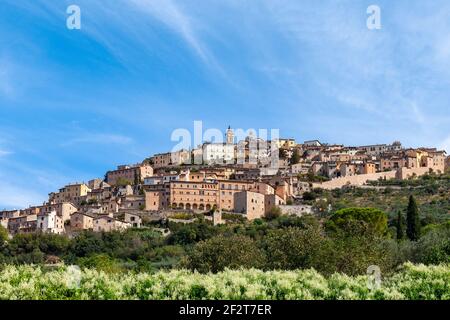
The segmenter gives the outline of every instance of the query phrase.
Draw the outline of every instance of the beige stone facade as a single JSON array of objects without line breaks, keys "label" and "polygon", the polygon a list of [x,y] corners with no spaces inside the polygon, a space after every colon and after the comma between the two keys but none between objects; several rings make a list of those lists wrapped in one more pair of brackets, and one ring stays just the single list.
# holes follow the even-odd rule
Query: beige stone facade
[{"label": "beige stone facade", "polygon": [[108,213],[116,213],[118,212],[120,208],[120,203],[119,205],[118,199],[114,198],[110,198],[112,199],[104,200],[101,204],[101,212],[105,214]]},{"label": "beige stone facade", "polygon": [[139,164],[131,166],[126,165],[118,166],[117,170],[108,171],[106,175],[107,179],[107,183],[112,186],[116,185],[119,179],[128,182],[128,184],[133,184],[137,178],[139,182],[143,182],[145,178],[153,175],[153,169],[151,165],[145,164]]},{"label": "beige stone facade", "polygon": [[15,218],[19,217],[21,214],[19,210],[2,210],[4,211],[0,211],[0,219],[4,219]]},{"label": "beige stone facade", "polygon": [[70,225],[73,230],[93,230],[94,226],[94,217],[87,214],[77,212],[77,213],[72,214],[71,218],[70,219]]},{"label": "beige stone facade", "polygon": [[8,230],[11,235],[13,235],[21,233],[31,233],[36,232],[37,228],[37,215],[29,215],[27,216],[22,216],[11,218],[9,218],[8,223]]},{"label": "beige stone facade", "polygon": [[136,214],[128,213],[126,212],[124,215],[124,222],[128,223],[134,228],[140,228],[142,225],[142,220],[140,216]]},{"label": "beige stone facade", "polygon": [[70,202],[76,205],[78,205],[85,199],[87,195],[91,190],[86,184],[82,183],[71,184],[66,186],[62,188],[56,193],[51,193],[49,196],[49,202],[52,204],[58,204],[66,202]]},{"label": "beige stone facade", "polygon": [[191,164],[191,153],[186,150],[180,150],[178,151],[165,153],[157,154],[151,157],[150,160],[154,168],[157,169],[172,166],[179,166],[183,164]]},{"label": "beige stone facade", "polygon": [[156,211],[160,210],[169,206],[169,198],[166,194],[165,190],[152,190],[150,191],[146,191],[145,194],[145,210],[150,211]]},{"label": "beige stone facade", "polygon": [[177,208],[189,210],[210,210],[215,207],[216,209],[219,204],[219,186],[217,182],[209,182],[179,181],[170,183],[170,206],[173,208]]},{"label": "beige stone facade", "polygon": [[218,208],[227,211],[235,211],[235,200],[234,195],[239,192],[246,191],[250,190],[254,188],[254,182],[243,181],[221,180],[218,182],[220,191],[219,192],[219,200]]},{"label": "beige stone facade", "polygon": [[131,225],[131,224],[118,220],[110,216],[102,216],[95,219],[94,220],[93,232],[105,232],[118,231],[122,231],[132,226]]},{"label": "beige stone facade", "polygon": [[234,197],[235,205],[235,211],[240,213],[245,214],[248,220],[252,220],[264,217],[265,213],[265,195],[254,192],[246,191],[241,192],[235,193]]},{"label": "beige stone facade", "polygon": [[283,205],[285,204],[285,202],[282,198],[275,194],[266,194],[264,198],[264,201],[265,213],[268,213],[273,207]]},{"label": "beige stone facade", "polygon": [[39,211],[42,213],[47,213],[47,214],[53,211],[55,211],[59,217],[63,218],[63,222],[68,221],[69,221],[72,214],[76,212],[78,210],[76,206],[71,203],[65,202],[61,203],[55,204],[50,204],[42,206]]}]

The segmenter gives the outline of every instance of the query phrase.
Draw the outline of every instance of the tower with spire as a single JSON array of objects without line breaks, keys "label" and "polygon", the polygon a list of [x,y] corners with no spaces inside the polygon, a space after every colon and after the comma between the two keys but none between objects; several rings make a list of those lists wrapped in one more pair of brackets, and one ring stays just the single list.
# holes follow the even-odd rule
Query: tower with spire
[{"label": "tower with spire", "polygon": [[230,126],[229,126],[226,132],[226,144],[233,144],[234,142],[234,133]]}]

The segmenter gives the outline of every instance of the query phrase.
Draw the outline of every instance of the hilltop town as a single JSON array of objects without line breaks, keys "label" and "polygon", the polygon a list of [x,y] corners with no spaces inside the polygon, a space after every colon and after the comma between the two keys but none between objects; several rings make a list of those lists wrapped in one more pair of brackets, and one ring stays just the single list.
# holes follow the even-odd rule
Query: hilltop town
[{"label": "hilltop town", "polygon": [[[232,129],[228,128],[224,143],[205,143],[192,150],[181,150],[153,155],[138,164],[118,166],[115,170],[108,171],[103,179],[93,179],[87,182],[69,184],[50,194],[47,202],[21,210],[0,210],[0,222],[8,231],[11,236],[22,233],[46,232],[56,234],[73,234],[83,230],[91,230],[95,232],[105,232],[130,228],[141,228],[147,220],[176,219],[187,224],[189,220],[179,218],[185,213],[202,213],[214,224],[225,223],[224,214],[251,220],[264,217],[276,208],[282,214],[293,215],[314,214],[319,209],[303,202],[303,194],[315,188],[332,189],[344,187],[349,185],[362,186],[370,181],[396,179],[410,179],[430,173],[444,173],[450,166],[450,159],[445,152],[434,148],[406,148],[398,141],[391,144],[384,144],[361,146],[349,146],[322,143],[316,140],[298,143],[293,139],[277,139],[273,141],[263,141],[250,136],[238,142]],[[253,145],[266,146],[253,152]],[[272,149],[266,147],[270,144]]]}]

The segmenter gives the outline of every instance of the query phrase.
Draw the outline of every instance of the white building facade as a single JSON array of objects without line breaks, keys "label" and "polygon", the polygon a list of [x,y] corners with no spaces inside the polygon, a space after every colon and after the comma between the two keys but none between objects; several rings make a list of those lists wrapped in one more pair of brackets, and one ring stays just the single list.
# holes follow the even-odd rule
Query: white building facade
[{"label": "white building facade", "polygon": [[47,233],[60,234],[64,233],[64,222],[62,218],[57,215],[56,211],[51,211],[50,213],[40,214],[37,217],[37,229],[43,232]]},{"label": "white building facade", "polygon": [[235,162],[235,145],[231,144],[215,143],[205,143],[203,146],[203,157],[204,163],[209,164],[231,164]]}]

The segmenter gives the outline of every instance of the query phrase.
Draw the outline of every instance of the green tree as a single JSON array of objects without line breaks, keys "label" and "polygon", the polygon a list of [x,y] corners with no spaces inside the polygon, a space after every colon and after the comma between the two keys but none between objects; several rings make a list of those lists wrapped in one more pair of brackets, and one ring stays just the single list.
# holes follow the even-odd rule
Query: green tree
[{"label": "green tree", "polygon": [[5,242],[8,240],[8,231],[2,226],[0,226],[0,246]]},{"label": "green tree", "polygon": [[267,262],[266,266],[270,269],[280,269],[289,270],[303,268],[310,268],[314,266],[317,259],[318,249],[323,241],[323,237],[319,228],[311,227],[304,229],[289,227],[288,228],[272,230],[269,233],[264,239],[263,244],[266,254]]},{"label": "green tree", "polygon": [[77,263],[81,268],[92,268],[109,273],[117,273],[123,271],[119,262],[115,259],[106,254],[94,254],[87,257],[78,258]]},{"label": "green tree", "polygon": [[281,209],[277,206],[273,206],[269,211],[269,212],[266,213],[265,217],[270,220],[276,219],[276,218],[280,217],[282,213]]},{"label": "green tree", "polygon": [[310,192],[308,191],[303,193],[303,200],[306,201],[314,201],[317,197],[317,195],[312,191]]},{"label": "green tree", "polygon": [[407,209],[407,228],[406,232],[409,239],[413,241],[417,241],[420,237],[420,223],[419,212],[415,198],[411,195],[409,198],[409,201]]},{"label": "green tree", "polygon": [[139,185],[140,183],[140,174],[137,173],[139,172],[135,171],[134,178],[134,185]]},{"label": "green tree", "polygon": [[396,234],[397,240],[401,240],[405,238],[404,224],[404,220],[403,216],[400,211],[399,211],[397,215],[396,224]]},{"label": "green tree", "polygon": [[298,149],[294,149],[293,156],[292,154],[291,160],[291,164],[298,164],[300,161],[300,154]]},{"label": "green tree", "polygon": [[387,222],[387,215],[382,211],[378,209],[374,208],[346,208],[336,211],[330,218],[326,224],[327,230],[331,231],[344,230],[351,230],[348,228],[353,228],[354,225],[348,223],[352,222],[363,224],[368,228],[367,229],[379,235],[385,235],[388,229]]},{"label": "green tree", "polygon": [[120,186],[123,187],[128,185],[132,185],[132,182],[129,180],[122,177],[119,177],[116,181],[116,186]]},{"label": "green tree", "polygon": [[355,220],[351,220],[347,222],[347,227],[331,234],[321,243],[317,253],[318,256],[313,267],[318,271],[324,274],[332,274],[336,272],[341,272],[350,275],[365,274],[368,266],[373,265],[378,265],[383,272],[390,270],[392,263],[392,259],[387,253],[384,244],[386,240],[371,228],[368,228],[368,223]]},{"label": "green tree", "polygon": [[200,223],[180,224],[171,224],[170,226],[172,233],[168,240],[169,244],[175,244],[186,245],[193,244],[200,241],[208,239],[212,237],[217,234],[217,228],[215,228],[211,225],[204,222],[198,222]]},{"label": "green tree", "polygon": [[417,247],[416,252],[417,262],[427,264],[431,264],[450,263],[450,228],[443,225],[431,230],[422,236],[419,241],[416,242]]},{"label": "green tree", "polygon": [[74,255],[78,257],[82,257],[87,256],[104,251],[104,243],[102,239],[101,234],[90,231],[85,231],[80,233],[72,240],[69,251]]},{"label": "green tree", "polygon": [[209,272],[220,272],[226,268],[235,269],[243,267],[246,268],[259,268],[263,266],[264,262],[264,257],[263,253],[257,246],[254,240],[248,237],[240,235],[227,236],[221,235],[216,237],[197,243],[189,254],[187,259],[182,265],[192,270],[204,273]]}]

